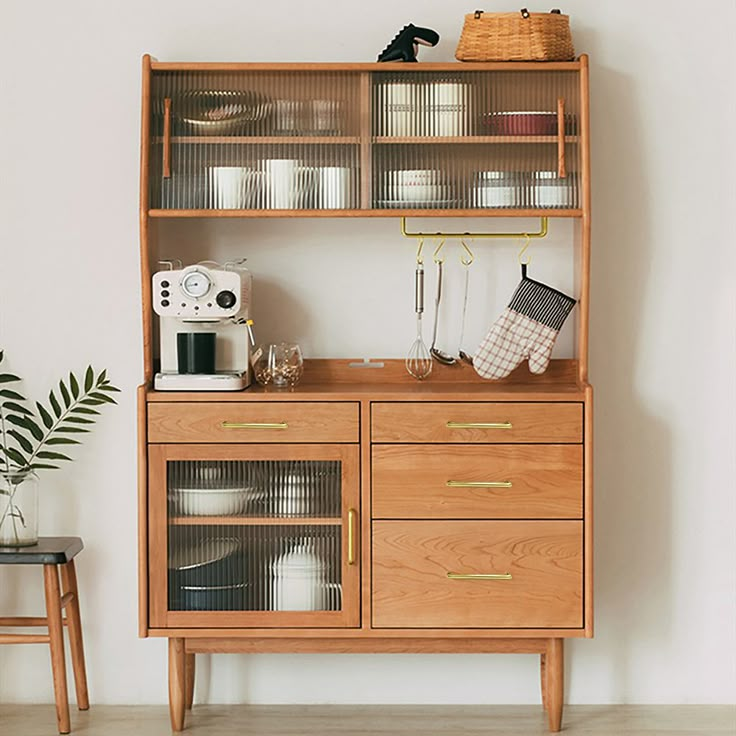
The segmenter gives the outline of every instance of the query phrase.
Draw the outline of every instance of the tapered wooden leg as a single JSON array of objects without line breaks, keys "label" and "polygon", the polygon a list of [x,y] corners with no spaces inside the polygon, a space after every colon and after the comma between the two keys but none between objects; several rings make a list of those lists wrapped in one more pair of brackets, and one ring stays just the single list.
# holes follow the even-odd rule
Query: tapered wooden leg
[{"label": "tapered wooden leg", "polygon": [[185,713],[185,682],[186,672],[184,638],[170,638],[168,642],[169,656],[169,699],[171,726],[173,731],[178,732],[183,729]]},{"label": "tapered wooden leg", "polygon": [[67,605],[66,610],[67,614],[69,638],[78,709],[83,710],[89,710],[89,701],[81,622],[79,598],[76,573],[73,559],[69,563],[60,566],[63,593],[73,593],[73,598]]},{"label": "tapered wooden leg", "polygon": [[541,696],[543,708],[546,712],[547,708],[547,694],[546,671],[546,657],[543,652],[540,656],[540,670],[541,692]]},{"label": "tapered wooden leg", "polygon": [[59,733],[67,735],[70,731],[70,721],[65,663],[61,601],[61,596],[57,566],[52,564],[44,565],[44,584],[52,670]]},{"label": "tapered wooden leg", "polygon": [[563,639],[557,638],[548,640],[545,661],[547,696],[546,695],[549,730],[553,732],[559,732],[561,725],[564,690],[564,658]]},{"label": "tapered wooden leg", "polygon": [[186,656],[185,666],[186,686],[186,709],[191,711],[193,704],[195,677],[195,654],[191,653],[187,653]]}]

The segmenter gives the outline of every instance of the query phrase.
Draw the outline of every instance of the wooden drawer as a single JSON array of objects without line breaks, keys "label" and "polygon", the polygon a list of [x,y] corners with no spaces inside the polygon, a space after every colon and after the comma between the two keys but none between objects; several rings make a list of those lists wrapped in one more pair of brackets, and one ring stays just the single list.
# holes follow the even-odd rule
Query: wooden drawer
[{"label": "wooden drawer", "polygon": [[372,514],[374,518],[421,519],[582,518],[583,456],[581,445],[498,445],[492,446],[466,445],[374,445],[372,449]]},{"label": "wooden drawer", "polygon": [[[375,521],[373,525],[373,626],[377,628],[578,628],[583,627],[583,523],[579,521]],[[510,579],[493,579],[488,577],[450,578],[447,573],[454,575],[511,575]]]},{"label": "wooden drawer", "polygon": [[446,402],[392,402],[372,404],[372,441],[376,443],[411,442],[444,443],[582,443],[582,403]]},{"label": "wooden drawer", "polygon": [[259,403],[253,402],[233,403],[165,403],[153,402],[148,405],[148,442],[157,443],[322,443],[359,442],[359,409],[357,403],[339,402],[268,402]]}]

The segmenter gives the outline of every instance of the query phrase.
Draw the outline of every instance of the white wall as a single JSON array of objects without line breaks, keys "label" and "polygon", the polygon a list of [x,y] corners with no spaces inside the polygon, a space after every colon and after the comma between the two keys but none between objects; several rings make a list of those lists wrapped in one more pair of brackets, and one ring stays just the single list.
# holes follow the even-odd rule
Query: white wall
[{"label": "white wall", "polygon": [[[735,690],[734,482],[734,138],[733,49],[734,3],[636,2],[595,3],[568,0],[577,50],[591,53],[595,236],[591,333],[591,374],[596,390],[596,639],[569,644],[569,702],[733,702]],[[421,51],[425,60],[451,60],[466,6],[441,0],[326,2],[264,4],[184,0],[69,3],[6,3],[0,33],[0,340],[9,367],[25,376],[28,393],[41,395],[63,372],[92,360],[124,388],[120,406],[107,412],[71,468],[43,476],[42,533],[83,535],[88,550],[78,559],[92,698],[97,703],[157,703],[166,699],[165,644],[162,640],[137,640],[135,388],[141,377],[137,224],[140,58],[147,51],[164,60],[371,61],[405,21],[433,27],[443,36],[438,49]],[[242,244],[266,295],[285,285],[310,312],[298,335],[312,355],[401,355],[412,333],[410,282],[413,255],[390,220],[379,222],[301,222],[256,227],[257,238],[237,222],[218,234],[218,245]],[[530,656],[280,656],[202,658],[198,699],[242,702],[538,702],[537,659]],[[516,281],[513,245],[479,247],[471,339],[479,338]],[[0,648],[0,701],[51,701],[48,653],[40,648]],[[0,611],[30,613],[42,607],[40,575],[0,567]],[[566,227],[556,224],[551,249],[534,248],[536,273],[564,287],[570,274],[553,263],[566,252]],[[341,298],[339,315],[328,308],[332,295],[315,289],[318,280]],[[189,241],[208,228],[190,223],[177,226]],[[459,298],[457,272],[449,289]]]}]

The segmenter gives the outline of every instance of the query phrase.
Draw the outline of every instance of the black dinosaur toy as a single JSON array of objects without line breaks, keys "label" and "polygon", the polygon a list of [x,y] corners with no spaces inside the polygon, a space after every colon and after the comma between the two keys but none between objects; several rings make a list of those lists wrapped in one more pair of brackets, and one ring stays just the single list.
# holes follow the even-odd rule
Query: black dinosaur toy
[{"label": "black dinosaur toy", "polygon": [[385,49],[379,55],[377,61],[382,62],[396,61],[411,62],[417,62],[418,45],[436,46],[439,40],[439,34],[432,29],[414,26],[412,23],[404,26]]}]

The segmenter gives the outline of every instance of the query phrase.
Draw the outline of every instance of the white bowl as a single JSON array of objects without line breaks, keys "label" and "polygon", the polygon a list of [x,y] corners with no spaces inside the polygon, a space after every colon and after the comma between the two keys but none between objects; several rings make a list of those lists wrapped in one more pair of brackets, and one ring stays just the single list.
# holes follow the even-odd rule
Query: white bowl
[{"label": "white bowl", "polygon": [[419,202],[437,200],[442,198],[443,187],[435,184],[418,184],[414,185],[402,184],[394,186],[393,193],[393,198],[402,201],[410,201]]},{"label": "white bowl", "polygon": [[171,496],[177,512],[184,516],[233,516],[243,513],[248,502],[258,497],[260,490],[253,488],[215,489],[187,488],[172,490]]}]

